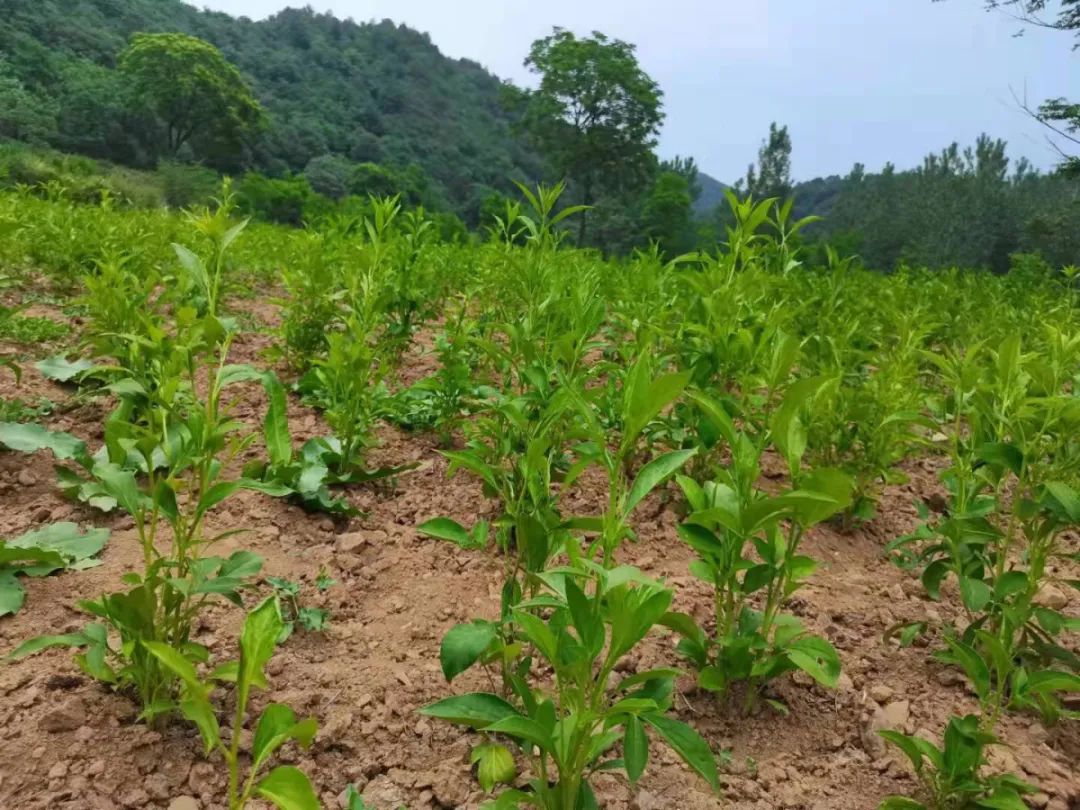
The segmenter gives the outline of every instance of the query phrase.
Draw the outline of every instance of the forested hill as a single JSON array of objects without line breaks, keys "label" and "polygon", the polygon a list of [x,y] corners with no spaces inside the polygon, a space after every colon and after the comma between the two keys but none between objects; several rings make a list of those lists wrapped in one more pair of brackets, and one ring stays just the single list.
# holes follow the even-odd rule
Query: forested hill
[{"label": "forested hill", "polygon": [[[501,81],[476,63],[444,57],[426,35],[389,21],[363,25],[306,10],[289,9],[260,22],[196,9],[178,0],[4,0],[0,23],[0,92],[21,82],[24,102],[56,125],[42,124],[47,140],[55,147],[129,164],[152,163],[154,156],[140,153],[137,126],[124,107],[124,87],[114,70],[116,57],[134,32],[176,31],[192,34],[213,43],[249,78],[271,121],[245,160],[271,174],[303,170],[311,159],[330,154],[402,169],[416,163],[434,186],[429,190],[457,210],[473,207],[491,188],[507,189],[510,177],[534,178],[540,174],[540,160],[529,147],[511,133],[509,120],[500,103]],[[219,168],[230,169],[236,155],[223,156]]]}]

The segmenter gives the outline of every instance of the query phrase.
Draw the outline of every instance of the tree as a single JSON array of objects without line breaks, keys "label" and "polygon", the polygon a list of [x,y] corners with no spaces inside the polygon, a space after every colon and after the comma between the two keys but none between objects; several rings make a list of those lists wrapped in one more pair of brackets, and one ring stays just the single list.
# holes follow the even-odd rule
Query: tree
[{"label": "tree", "polygon": [[[642,186],[656,166],[653,150],[663,117],[660,86],[639,67],[634,46],[594,31],[591,37],[579,39],[572,33],[556,27],[551,35],[534,42],[524,64],[541,77],[539,89],[529,93],[522,123],[556,170],[579,189],[582,204],[592,205],[600,188],[619,190]],[[578,244],[585,244],[587,216],[584,212],[579,218]]]},{"label": "tree", "polygon": [[792,142],[786,125],[778,128],[776,122],[771,122],[768,139],[763,141],[758,154],[758,166],[756,170],[753,164],[749,166],[745,183],[746,193],[756,198],[785,198],[790,195],[792,189],[791,170]]},{"label": "tree", "polygon": [[311,159],[306,166],[303,173],[314,191],[335,200],[340,200],[349,193],[351,177],[356,166],[352,161],[337,155],[328,154]]},{"label": "tree", "polygon": [[9,68],[5,60],[0,55],[0,136],[31,141],[43,140],[56,129],[57,105],[49,99],[36,96],[27,90],[22,83]]},{"label": "tree", "polygon": [[677,155],[674,159],[661,161],[659,167],[659,172],[673,172],[682,176],[686,180],[692,203],[696,202],[702,193],[699,169],[693,157],[684,158]]},{"label": "tree", "polygon": [[236,67],[227,61],[218,49],[203,40],[183,34],[167,33],[163,34],[136,34],[118,59],[118,68],[131,82],[136,99],[152,111],[164,126],[166,152],[175,156],[184,145],[199,140],[238,147],[246,137],[259,128],[263,121],[262,109]]},{"label": "tree", "polygon": [[642,225],[648,238],[657,242],[664,253],[670,257],[690,250],[693,242],[692,215],[692,197],[690,185],[684,175],[675,171],[664,171],[657,175],[642,208]]}]

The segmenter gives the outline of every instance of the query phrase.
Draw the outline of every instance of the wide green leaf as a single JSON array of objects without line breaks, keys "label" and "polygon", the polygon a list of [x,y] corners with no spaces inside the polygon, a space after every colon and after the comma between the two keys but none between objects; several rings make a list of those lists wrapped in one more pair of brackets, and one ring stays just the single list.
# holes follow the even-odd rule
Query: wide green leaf
[{"label": "wide green leaf", "polygon": [[296,766],[283,765],[273,769],[257,784],[255,792],[281,810],[322,810],[321,805],[307,776]]},{"label": "wide green leaf", "polygon": [[440,649],[440,661],[444,677],[449,682],[476,663],[495,639],[497,635],[497,627],[494,623],[478,620],[467,624],[459,624],[450,629],[443,637]]},{"label": "wide green leaf", "polygon": [[68,433],[50,431],[35,423],[24,423],[0,422],[0,444],[18,452],[31,453],[46,449],[51,451],[58,460],[87,459],[86,445],[83,441]]},{"label": "wide green leaf", "polygon": [[444,699],[419,709],[418,713],[457,724],[483,728],[507,717],[519,715],[518,711],[510,704],[499,696],[488,693],[470,693]]},{"label": "wide green leaf", "polygon": [[690,726],[680,721],[659,714],[643,715],[644,721],[658,732],[661,736],[684,761],[709,784],[714,792],[719,792],[719,779],[715,757],[707,742]]},{"label": "wide green leaf", "polygon": [[636,506],[656,487],[676,472],[692,457],[697,454],[697,448],[686,450],[671,451],[654,458],[641,469],[633,482],[622,506],[624,520],[628,517]]}]

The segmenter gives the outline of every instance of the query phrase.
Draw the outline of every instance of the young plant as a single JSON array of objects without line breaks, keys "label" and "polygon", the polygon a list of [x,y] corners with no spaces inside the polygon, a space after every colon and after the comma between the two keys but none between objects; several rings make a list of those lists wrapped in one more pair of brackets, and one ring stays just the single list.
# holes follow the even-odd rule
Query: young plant
[{"label": "young plant", "polygon": [[[149,653],[181,683],[180,696],[174,707],[197,727],[204,742],[206,755],[218,752],[228,768],[227,807],[231,810],[243,810],[256,796],[283,810],[320,810],[321,805],[307,776],[296,766],[282,765],[267,769],[274,754],[286,743],[294,741],[304,748],[309,747],[317,731],[315,718],[298,719],[292,709],[282,704],[268,704],[255,723],[250,751],[245,756],[241,751],[241,742],[247,719],[252,688],[267,688],[264,669],[284,628],[277,599],[272,597],[264,601],[247,615],[239,642],[239,659],[219,666],[205,679],[201,679],[190,660],[163,642],[144,642]],[[226,742],[211,698],[219,683],[233,683],[235,704],[232,725]]]},{"label": "young plant", "polygon": [[80,570],[98,565],[100,561],[95,558],[109,539],[110,530],[99,528],[83,533],[75,523],[61,522],[28,532],[10,541],[0,540],[0,617],[15,613],[22,607],[25,599],[25,591],[16,575],[40,577],[64,570]]},{"label": "young plant", "polygon": [[[690,395],[724,438],[730,453],[730,464],[719,471],[716,480],[702,484],[679,476],[691,513],[678,529],[680,537],[699,555],[690,571],[714,589],[716,632],[711,635],[686,614],[673,613],[663,621],[682,636],[677,650],[697,667],[701,687],[724,695],[734,683],[747,683],[746,709],[754,707],[761,684],[788,671],[802,670],[824,686],[836,686],[841,664],[834,648],[825,639],[809,634],[796,618],[781,610],[817,567],[815,561],[799,552],[800,541],[808,529],[842,510],[850,502],[851,482],[843,473],[827,469],[796,475],[797,486],[774,495],[759,490],[760,458],[765,446],[735,427],[734,421],[717,401],[695,392]],[[798,472],[799,447],[795,408],[783,406],[773,419],[773,439],[786,449],[791,471]],[[790,407],[806,389],[795,389],[786,401]],[[770,701],[780,711],[785,707]],[[762,608],[753,607],[760,598]]]},{"label": "young plant", "polygon": [[[942,584],[954,577],[967,620],[958,640],[987,664],[989,704],[983,714],[987,729],[993,729],[1003,708],[1035,708],[1051,722],[1061,715],[1061,702],[1055,693],[1080,691],[1080,659],[1061,639],[1062,633],[1080,626],[1080,620],[1043,601],[1044,590],[1053,584],[1052,567],[1057,560],[1078,559],[1061,540],[1065,531],[1080,523],[1080,494],[1068,481],[1074,481],[1080,462],[1073,436],[1080,424],[1067,368],[1080,356],[1080,346],[1059,336],[1044,356],[1023,355],[1018,335],[1007,336],[993,352],[982,346],[933,358],[951,390],[938,406],[939,430],[949,445],[950,465],[941,475],[948,494],[945,512],[889,546],[900,565],[920,570],[923,584],[931,598],[940,599]],[[944,657],[952,658],[958,649],[955,645]]]},{"label": "young plant", "polygon": [[305,442],[298,453],[294,451],[288,423],[286,393],[283,385],[273,373],[267,372],[260,376],[269,402],[263,428],[268,460],[254,460],[245,465],[243,471],[247,485],[272,496],[292,498],[307,510],[345,516],[357,515],[358,511],[346,498],[333,495],[330,485],[358,484],[393,477],[418,465],[411,464],[367,470],[347,458],[347,451],[335,436],[312,438]]},{"label": "young plant", "polygon": [[986,748],[999,742],[993,734],[983,730],[978,716],[968,715],[964,717],[951,717],[945,730],[943,746],[939,748],[926,739],[889,730],[877,732],[887,741],[898,748],[909,759],[925,794],[918,800],[900,796],[890,796],[879,804],[878,810],[1024,810],[1028,807],[1022,796],[1035,792],[1036,788],[1010,773],[987,776],[983,772],[986,762]]},{"label": "young plant", "polygon": [[[574,810],[598,807],[589,781],[597,772],[619,770],[635,784],[647,767],[650,731],[664,741],[715,791],[719,789],[716,760],[707,742],[690,727],[669,715],[676,671],[669,669],[651,670],[625,677],[612,686],[608,684],[620,660],[630,653],[667,612],[672,599],[671,591],[645,578],[635,569],[625,566],[609,570],[579,558],[580,567],[556,568],[542,574],[543,593],[513,608],[524,638],[551,673],[555,682],[535,688],[527,677],[527,667],[512,676],[513,703],[492,693],[472,693],[444,699],[421,710],[422,714],[480,730],[489,738],[500,736],[513,740],[535,776],[524,788],[511,788],[497,797],[495,808],[530,806],[552,810]],[[511,782],[514,777],[513,763],[501,747],[488,742],[474,755],[485,781]],[[454,666],[450,673],[463,670],[481,658],[484,650],[477,639],[458,639],[448,652]],[[489,629],[490,643],[496,643],[496,630]]]},{"label": "young plant", "polygon": [[[605,473],[608,483],[608,504],[602,516],[592,520],[591,526],[597,533],[597,544],[586,553],[599,552],[605,567],[613,566],[615,552],[631,531],[628,524],[631,513],[649,493],[681,468],[698,450],[693,448],[660,454],[646,462],[634,477],[631,468],[639,450],[638,443],[652,421],[667,407],[680,397],[689,380],[689,372],[654,375],[654,362],[648,353],[642,353],[627,371],[611,403],[597,402],[598,397],[588,395],[604,391],[580,392],[568,387],[574,394],[574,401],[585,425],[584,432],[590,441],[575,448],[580,460],[575,466],[575,471],[583,470],[587,465],[598,464]],[[615,416],[621,429],[618,444],[610,445],[601,416],[605,410]],[[582,528],[591,524],[576,520],[576,528]],[[572,474],[567,476],[566,485],[574,481]]]},{"label": "young plant", "polygon": [[[234,462],[254,439],[232,415],[228,388],[240,382],[259,380],[262,374],[249,367],[226,362],[233,334],[214,314],[199,317],[193,309],[184,306],[175,312],[175,325],[170,334],[156,327],[145,335],[125,335],[128,348],[109,388],[119,403],[105,424],[105,445],[91,458],[82,442],[71,444],[54,434],[27,436],[26,425],[15,438],[24,442],[24,449],[46,446],[59,456],[76,459],[88,474],[85,480],[69,472],[68,485],[90,498],[108,499],[132,517],[142,559],[142,570],[124,575],[125,590],[80,603],[83,609],[104,623],[89,624],[82,633],[39,637],[25,642],[12,655],[18,658],[58,644],[84,649],[75,659],[89,676],[135,693],[149,721],[171,710],[176,686],[175,674],[150,653],[149,643],[164,644],[192,664],[205,662],[209,652],[191,639],[193,625],[212,599],[221,596],[240,606],[239,592],[261,567],[261,558],[247,551],[235,551],[226,559],[209,554],[214,545],[237,531],[211,532],[206,525],[213,510],[250,482],[233,474]],[[225,240],[211,264],[220,269]]]},{"label": "young plant", "polygon": [[407,429],[429,429],[435,431],[443,448],[451,447],[453,433],[466,415],[478,407],[483,397],[495,394],[494,390],[479,383],[477,377],[479,361],[473,340],[474,324],[466,318],[466,308],[463,302],[456,316],[448,321],[445,331],[436,338],[435,350],[439,360],[439,368],[434,374],[419,381],[395,395],[391,415],[394,421]]},{"label": "young plant", "polygon": [[[278,639],[279,644],[284,643],[293,633],[297,625],[306,632],[323,632],[329,620],[329,610],[301,604],[301,582],[295,582],[278,577],[267,577],[266,582],[272,587],[281,607],[283,626],[282,632]],[[323,592],[333,585],[334,581],[322,572],[316,580],[316,587],[319,592]]]}]

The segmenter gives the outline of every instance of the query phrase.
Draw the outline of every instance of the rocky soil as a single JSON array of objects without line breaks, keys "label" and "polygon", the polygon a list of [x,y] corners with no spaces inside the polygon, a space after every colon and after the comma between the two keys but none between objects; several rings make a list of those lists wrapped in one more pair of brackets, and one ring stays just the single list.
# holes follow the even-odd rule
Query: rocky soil
[{"label": "rocky soil", "polygon": [[[482,557],[417,535],[416,524],[442,514],[466,523],[493,511],[476,482],[462,473],[451,478],[432,438],[385,428],[371,460],[380,463],[420,462],[393,487],[355,488],[347,494],[365,515],[342,523],[251,492],[238,495],[213,517],[214,528],[248,528],[219,551],[248,547],[265,558],[264,573],[305,582],[308,602],[331,611],[325,633],[294,633],[270,662],[271,688],[256,701],[281,701],[318,718],[320,732],[310,752],[286,749],[284,756],[307,770],[327,808],[344,807],[344,791],[351,782],[375,809],[476,808],[485,799],[467,763],[473,734],[417,716],[415,709],[448,694],[484,686],[479,675],[465,675],[449,687],[440,674],[438,650],[441,635],[458,621],[496,615],[500,572]],[[724,796],[714,796],[676,757],[658,746],[636,791],[614,776],[600,779],[601,804],[612,810],[736,808],[743,810],[869,810],[888,794],[915,790],[908,767],[874,732],[891,727],[937,739],[949,715],[977,708],[958,674],[931,660],[932,639],[904,649],[882,640],[887,629],[901,621],[947,622],[957,612],[955,599],[928,601],[917,580],[884,560],[883,545],[916,524],[915,504],[939,493],[933,459],[910,464],[910,483],[889,489],[877,520],[848,535],[826,526],[811,531],[804,547],[822,566],[792,607],[807,625],[828,637],[840,652],[845,670],[838,689],[828,691],[796,676],[777,682],[772,695],[790,708],[786,716],[767,708],[749,718],[683,679],[676,710],[719,750],[731,751],[723,772]],[[0,668],[0,807],[15,810],[116,810],[120,808],[219,810],[226,772],[219,761],[204,759],[196,731],[180,721],[155,732],[137,721],[134,703],[82,676],[67,650],[55,650]],[[0,620],[0,654],[32,635],[76,631],[85,621],[75,602],[119,587],[121,575],[139,564],[130,519],[104,515],[65,500],[55,487],[51,456],[0,452],[0,536],[9,537],[60,519],[113,529],[99,568],[26,581],[27,603],[18,615]],[[997,762],[1041,786],[1032,807],[1060,810],[1080,807],[1080,731],[1075,723],[1046,730],[1033,718],[1009,715],[1000,727],[1008,746],[995,752]],[[692,556],[676,537],[673,507],[655,495],[637,512],[638,543],[623,548],[623,558],[676,588],[676,605],[704,620],[710,609],[709,593],[686,569]],[[0,394],[31,399],[39,395],[67,404],[46,420],[49,427],[73,432],[96,445],[108,405],[99,401],[73,403],[70,392],[42,379],[29,365],[18,389],[6,376]],[[233,607],[215,607],[197,633],[220,657],[232,656],[242,615]],[[656,631],[633,664],[640,668],[676,663],[672,636]],[[290,414],[295,441],[327,432],[316,414],[293,402]],[[569,513],[599,509],[601,490],[587,479],[566,495]],[[259,362],[270,337],[249,332],[234,346],[235,361]],[[259,387],[252,386],[239,406],[240,416],[258,426],[265,405]],[[421,343],[404,372],[412,378],[433,365]],[[1044,598],[1079,612],[1078,594],[1052,590]],[[338,583],[320,595],[312,585],[322,570]],[[269,321],[273,311],[254,307],[255,314]]]}]

